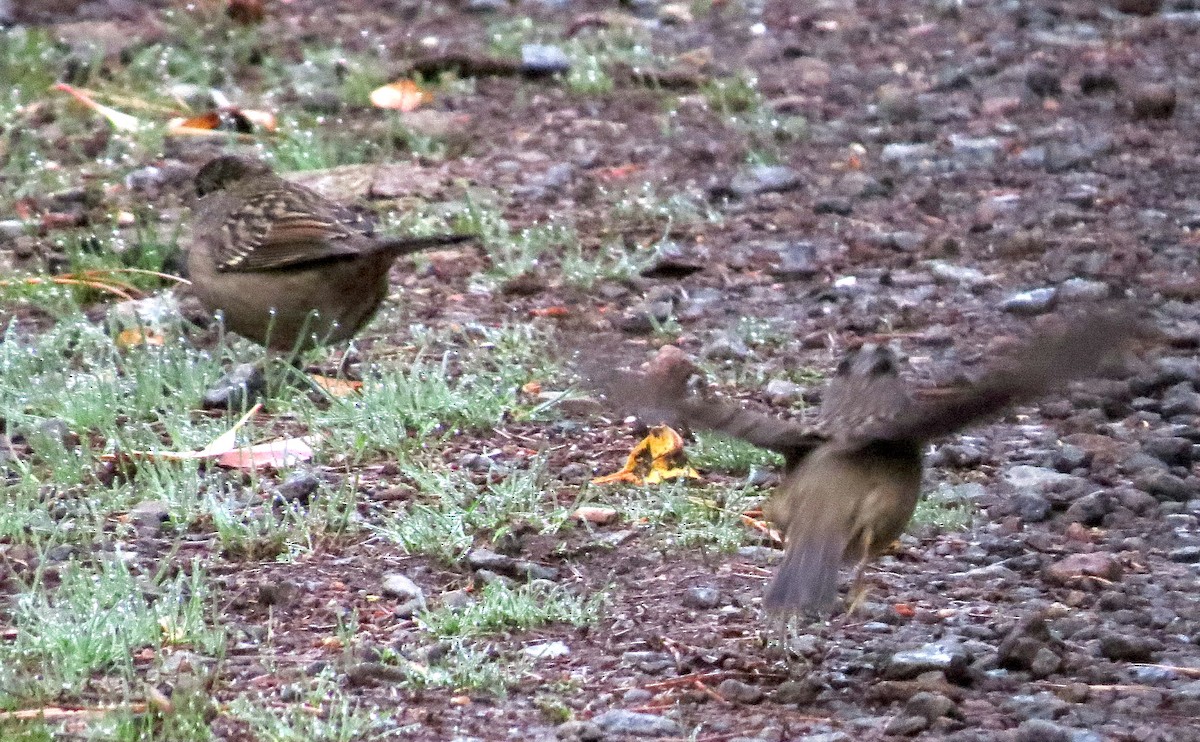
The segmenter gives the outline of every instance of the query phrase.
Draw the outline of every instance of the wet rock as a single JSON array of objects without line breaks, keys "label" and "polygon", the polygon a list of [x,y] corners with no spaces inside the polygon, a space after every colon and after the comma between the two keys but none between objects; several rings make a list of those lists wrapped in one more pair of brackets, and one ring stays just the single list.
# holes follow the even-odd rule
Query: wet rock
[{"label": "wet rock", "polygon": [[604,737],[604,731],[592,721],[570,720],[558,726],[555,731],[557,738],[563,742],[600,742]]},{"label": "wet rock", "polygon": [[317,491],[321,484],[321,480],[312,471],[304,470],[296,470],[291,473],[277,489],[275,494],[277,499],[283,502],[297,502],[301,504],[308,504],[313,494]]},{"label": "wet rock", "polygon": [[1030,719],[1021,723],[1015,734],[1015,742],[1072,742],[1072,729],[1047,720],[1037,719]]},{"label": "wet rock", "polygon": [[700,351],[700,357],[711,360],[739,360],[747,358],[751,353],[750,349],[740,337],[730,334],[724,333],[707,342]]},{"label": "wet rock", "polygon": [[914,735],[926,729],[929,725],[929,721],[924,718],[919,716],[907,715],[901,714],[888,721],[884,728],[884,733],[889,735],[900,736],[909,736]]},{"label": "wet rock", "polygon": [[228,410],[239,411],[247,409],[262,397],[266,388],[265,378],[261,369],[255,364],[244,363],[237,366],[206,390],[202,400],[202,408],[210,410]]},{"label": "wet rock", "polygon": [[1071,278],[1061,284],[1057,287],[1057,298],[1063,301],[1098,301],[1108,298],[1110,291],[1108,285],[1102,282],[1078,278]]},{"label": "wet rock", "polygon": [[715,189],[714,195],[728,195],[736,197],[745,197],[767,192],[780,192],[792,190],[801,186],[803,182],[799,173],[792,168],[785,166],[762,165],[750,167],[736,174],[725,189]]},{"label": "wet rock", "polygon": [[933,260],[927,264],[931,274],[938,283],[947,284],[958,284],[971,287],[991,285],[995,283],[994,279],[985,274],[981,271],[972,267],[955,265],[941,260]]},{"label": "wet rock", "polygon": [[536,75],[564,74],[571,69],[571,60],[564,50],[558,46],[546,44],[524,44],[521,48],[521,70],[527,74]]},{"label": "wet rock", "polygon": [[763,690],[756,686],[745,683],[735,679],[726,679],[719,684],[716,689],[717,693],[731,702],[742,704],[756,704],[762,701],[764,694]]},{"label": "wet rock", "polygon": [[818,687],[813,682],[788,680],[782,683],[771,693],[770,702],[782,705],[804,705],[812,703],[816,698],[819,692]]},{"label": "wet rock", "polygon": [[405,575],[398,573],[387,573],[381,579],[381,591],[384,596],[396,599],[401,601],[418,600],[423,603],[425,598],[423,591],[418,585]]},{"label": "wet rock", "polygon": [[1120,564],[1112,555],[1100,552],[1086,553],[1072,554],[1047,566],[1044,575],[1050,581],[1066,585],[1072,585],[1082,578],[1091,577],[1098,577],[1109,582],[1119,581],[1124,573]]},{"label": "wet rock", "polygon": [[1163,648],[1161,642],[1149,636],[1137,636],[1108,632],[1100,636],[1100,653],[1106,658],[1115,661],[1146,663],[1155,661],[1156,654]]},{"label": "wet rock", "polygon": [[954,164],[958,167],[966,169],[989,168],[995,165],[998,160],[1003,148],[1003,143],[999,138],[991,137],[975,138],[955,134],[950,136],[951,153]]},{"label": "wet rock", "polygon": [[685,737],[685,731],[678,722],[661,716],[618,709],[612,709],[593,718],[593,723],[607,734],[614,735],[629,735],[639,737]]},{"label": "wet rock", "polygon": [[1200,545],[1192,545],[1174,549],[1169,552],[1167,556],[1171,561],[1179,563],[1195,563],[1200,562]]},{"label": "wet rock", "polygon": [[658,673],[675,666],[675,659],[667,653],[650,651],[627,651],[622,656],[622,660],[643,672],[650,674]]},{"label": "wet rock", "polygon": [[1017,293],[1007,298],[1002,302],[1001,306],[1004,311],[1023,316],[1033,316],[1043,314],[1049,311],[1054,307],[1057,297],[1057,289],[1053,287],[1045,287]]},{"label": "wet rock", "polygon": [[530,645],[525,647],[521,650],[523,655],[532,659],[541,660],[554,659],[570,655],[570,649],[563,641],[549,641]]},{"label": "wet rock", "polygon": [[464,7],[469,12],[485,13],[501,11],[507,9],[508,5],[507,0],[467,0]]},{"label": "wet rock", "polygon": [[909,174],[932,169],[933,165],[933,159],[936,155],[936,150],[933,145],[924,143],[891,143],[884,146],[881,152],[880,158],[883,163],[894,166],[903,173]]},{"label": "wet rock", "polygon": [[1179,415],[1200,415],[1200,393],[1193,390],[1191,382],[1182,382],[1167,389],[1163,396],[1160,409],[1164,417],[1170,418]]},{"label": "wet rock", "polygon": [[1052,488],[1065,487],[1078,480],[1076,477],[1046,468],[1029,465],[1016,465],[1006,470],[1003,475],[1003,480],[1017,492],[1044,492]]},{"label": "wet rock", "polygon": [[559,576],[556,569],[507,556],[482,548],[476,548],[467,553],[467,563],[474,570],[486,570],[497,574],[525,579],[538,579],[555,580]]},{"label": "wet rock", "polygon": [[1106,135],[1084,140],[1046,143],[1044,150],[1043,165],[1046,171],[1056,173],[1091,166],[1095,159],[1111,152],[1114,146],[1111,138]]},{"label": "wet rock", "polygon": [[704,610],[709,610],[717,607],[721,604],[722,598],[720,591],[717,588],[709,586],[696,586],[688,589],[685,594],[682,602],[686,607]]},{"label": "wet rock", "polygon": [[1057,96],[1062,93],[1061,77],[1056,73],[1043,67],[1038,66],[1030,69],[1026,76],[1025,82],[1030,91],[1040,97],[1048,97]]},{"label": "wet rock", "polygon": [[1190,466],[1193,460],[1194,446],[1190,440],[1180,437],[1159,437],[1149,439],[1143,443],[1143,450],[1148,454],[1171,466]]},{"label": "wet rock", "polygon": [[936,692],[922,691],[912,696],[905,705],[901,715],[915,716],[923,718],[927,723],[931,724],[939,718],[949,715],[956,709],[953,701],[945,695]]},{"label": "wet rock", "polygon": [[130,521],[137,526],[159,529],[169,520],[170,514],[166,503],[158,500],[144,500],[133,506],[129,512]]},{"label": "wet rock", "polygon": [[1171,117],[1175,112],[1177,101],[1176,91],[1173,86],[1166,84],[1151,83],[1142,85],[1132,91],[1130,105],[1133,116],[1138,119],[1166,119]]},{"label": "wet rock", "polygon": [[930,671],[940,671],[949,676],[961,673],[968,663],[968,656],[961,646],[952,642],[939,642],[926,644],[918,648],[896,652],[887,659],[883,667],[883,676],[887,679],[909,679]]},{"label": "wet rock", "polygon": [[1152,496],[1160,502],[1186,502],[1196,494],[1194,489],[1190,486],[1186,480],[1162,470],[1152,470],[1140,472],[1133,483],[1136,487]]},{"label": "wet rock", "polygon": [[787,405],[798,401],[803,398],[804,389],[800,384],[783,379],[772,379],[763,390],[772,403],[778,405]]}]

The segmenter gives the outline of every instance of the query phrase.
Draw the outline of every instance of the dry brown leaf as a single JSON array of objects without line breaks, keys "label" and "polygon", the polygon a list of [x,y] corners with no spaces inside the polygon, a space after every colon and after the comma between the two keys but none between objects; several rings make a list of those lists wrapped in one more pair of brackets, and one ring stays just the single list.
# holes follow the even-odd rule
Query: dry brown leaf
[{"label": "dry brown leaf", "polygon": [[363,381],[349,380],[333,377],[329,377],[317,374],[311,374],[310,377],[313,382],[332,397],[343,398],[361,394],[363,387]]},{"label": "dry brown leaf", "polygon": [[281,468],[311,459],[314,454],[312,444],[319,440],[317,436],[281,439],[247,447],[238,447],[236,440],[237,433],[262,407],[258,403],[231,427],[199,451],[163,452],[136,451],[105,454],[100,458],[105,461],[115,461],[119,459],[143,459],[163,461],[214,460],[218,465],[230,468],[249,470],[268,468]]}]

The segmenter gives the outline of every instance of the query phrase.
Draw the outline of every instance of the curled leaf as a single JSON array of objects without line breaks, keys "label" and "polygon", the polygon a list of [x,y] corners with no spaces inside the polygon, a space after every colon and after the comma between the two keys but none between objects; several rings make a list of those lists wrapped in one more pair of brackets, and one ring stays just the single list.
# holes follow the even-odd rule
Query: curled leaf
[{"label": "curled leaf", "polygon": [[665,424],[653,427],[647,436],[635,446],[629,455],[623,468],[617,472],[592,479],[592,484],[605,484],[622,482],[634,484],[656,484],[670,479],[685,478],[700,479],[699,473],[688,465],[682,437],[673,429]]},{"label": "curled leaf", "polygon": [[433,100],[432,94],[422,88],[413,81],[408,79],[403,79],[380,87],[370,93],[370,100],[373,105],[380,108],[405,112],[412,111]]},{"label": "curled leaf", "polygon": [[53,86],[54,90],[68,93],[82,104],[105,117],[115,129],[120,131],[133,132],[138,131],[142,126],[142,121],[131,115],[96,102],[89,93],[65,83],[58,83]]}]

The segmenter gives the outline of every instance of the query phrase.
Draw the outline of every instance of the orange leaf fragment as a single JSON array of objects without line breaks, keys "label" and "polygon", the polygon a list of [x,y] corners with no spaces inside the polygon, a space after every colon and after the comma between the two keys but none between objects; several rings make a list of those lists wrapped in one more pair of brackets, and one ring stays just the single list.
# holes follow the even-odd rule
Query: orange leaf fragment
[{"label": "orange leaf fragment", "polygon": [[568,316],[570,312],[569,308],[565,306],[558,305],[542,308],[535,308],[530,310],[530,315],[536,317],[561,317]]},{"label": "orange leaf fragment", "polygon": [[915,615],[915,609],[910,604],[904,603],[898,603],[893,606],[893,608],[896,614],[902,617],[909,618]]},{"label": "orange leaf fragment", "polygon": [[119,332],[115,339],[116,346],[121,349],[127,349],[140,346],[163,346],[165,341],[163,334],[148,329],[144,330],[137,328],[130,328]]},{"label": "orange leaf fragment", "polygon": [[535,396],[542,392],[542,385],[540,381],[535,380],[524,384],[521,388],[521,392],[528,395]]},{"label": "orange leaf fragment", "polygon": [[173,135],[188,135],[211,136],[218,132],[223,136],[231,132],[241,135],[254,134],[257,130],[274,131],[278,127],[274,114],[263,111],[226,106],[188,118],[179,117],[169,120],[166,125],[167,133]]},{"label": "orange leaf fragment", "polygon": [[606,525],[615,521],[619,512],[611,508],[592,506],[583,506],[578,508],[572,513],[572,517],[578,520],[592,523],[598,525]]},{"label": "orange leaf fragment", "polygon": [[599,180],[608,181],[619,180],[635,174],[641,170],[643,166],[633,163],[628,164],[601,168],[599,168],[593,172]]},{"label": "orange leaf fragment", "polygon": [[332,397],[339,398],[347,397],[362,393],[363,385],[363,381],[349,380],[315,374],[309,376],[313,382]]},{"label": "orange leaf fragment", "polygon": [[413,81],[408,79],[403,79],[380,87],[371,92],[369,97],[372,104],[380,108],[405,112],[412,111],[433,100],[433,94],[422,88]]},{"label": "orange leaf fragment", "polygon": [[683,440],[680,434],[666,424],[653,427],[647,436],[635,446],[629,455],[623,468],[615,473],[594,478],[592,484],[626,483],[637,484],[656,484],[670,479],[687,478],[700,479],[700,474],[687,464]]}]

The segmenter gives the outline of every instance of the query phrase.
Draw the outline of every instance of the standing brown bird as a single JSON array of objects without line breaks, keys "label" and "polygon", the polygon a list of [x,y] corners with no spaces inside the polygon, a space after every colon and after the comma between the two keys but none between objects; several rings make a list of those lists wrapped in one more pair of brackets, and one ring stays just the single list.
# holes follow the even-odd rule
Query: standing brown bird
[{"label": "standing brown bird", "polygon": [[1124,312],[1105,312],[1069,321],[1062,329],[1037,336],[1006,359],[989,367],[974,383],[924,398],[912,395],[899,375],[896,356],[887,348],[867,344],[843,358],[827,388],[818,417],[812,425],[804,425],[745,410],[735,404],[689,395],[686,385],[688,373],[668,370],[649,376],[618,374],[616,381],[605,384],[613,401],[643,417],[718,431],[784,455],[784,481],[765,506],[765,514],[786,534],[785,557],[765,596],[765,608],[778,614],[826,610],[836,599],[839,567],[845,562],[862,564],[880,553],[903,532],[918,502],[923,466],[922,451],[928,442],[1000,413],[1004,408],[1042,395],[1070,379],[1088,375],[1109,355],[1133,337],[1137,324]]},{"label": "standing brown bird", "polygon": [[195,292],[208,310],[222,313],[227,328],[271,349],[294,352],[350,339],[371,319],[388,292],[388,270],[398,257],[425,249],[464,242],[473,236],[456,234],[425,237],[385,238],[374,236],[373,225],[358,213],[273,173],[265,162],[237,156],[221,156],[205,164],[197,173],[194,236],[187,253],[187,266]]}]

